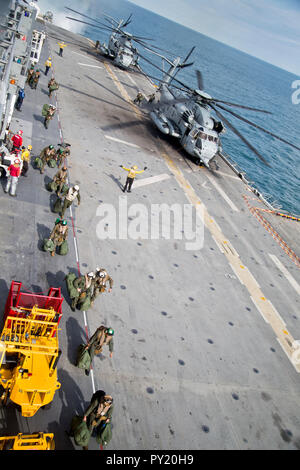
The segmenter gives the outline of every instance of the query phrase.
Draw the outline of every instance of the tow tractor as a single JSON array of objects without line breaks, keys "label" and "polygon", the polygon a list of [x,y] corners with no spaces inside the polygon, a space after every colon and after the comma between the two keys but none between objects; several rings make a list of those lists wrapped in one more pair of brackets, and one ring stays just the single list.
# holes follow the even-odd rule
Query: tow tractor
[{"label": "tow tractor", "polygon": [[20,407],[22,416],[31,417],[42,407],[48,407],[52,401],[55,393],[61,386],[57,379],[57,364],[61,353],[58,342],[58,327],[62,314],[61,308],[63,300],[60,288],[50,288],[47,295],[20,291],[23,283],[12,281],[5,308],[4,319],[4,326],[0,338],[0,401],[4,407],[9,399]]},{"label": "tow tractor", "polygon": [[41,432],[28,435],[22,434],[20,433],[16,436],[0,437],[0,450],[36,450],[55,450],[54,435],[51,433],[46,434]]}]

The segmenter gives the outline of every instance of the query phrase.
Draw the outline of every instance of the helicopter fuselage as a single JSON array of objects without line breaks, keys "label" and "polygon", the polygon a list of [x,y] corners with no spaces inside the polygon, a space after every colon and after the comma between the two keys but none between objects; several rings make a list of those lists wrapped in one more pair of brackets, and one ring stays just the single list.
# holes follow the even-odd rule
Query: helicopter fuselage
[{"label": "helicopter fuselage", "polygon": [[150,114],[151,119],[162,133],[167,134],[179,139],[181,144],[186,152],[207,166],[209,166],[209,162],[217,153],[220,147],[219,133],[223,128],[222,124],[213,119],[208,108],[202,103],[197,100],[187,97],[187,102],[171,104],[178,98],[183,98],[183,95],[177,96],[171,92],[166,85],[162,85],[159,106],[154,109]]},{"label": "helicopter fuselage", "polygon": [[137,49],[133,47],[131,42],[127,35],[123,35],[118,33],[113,33],[110,37],[109,41],[108,46],[102,46],[102,51],[113,59],[116,64],[120,67],[126,69],[137,64],[138,60],[138,54]]}]

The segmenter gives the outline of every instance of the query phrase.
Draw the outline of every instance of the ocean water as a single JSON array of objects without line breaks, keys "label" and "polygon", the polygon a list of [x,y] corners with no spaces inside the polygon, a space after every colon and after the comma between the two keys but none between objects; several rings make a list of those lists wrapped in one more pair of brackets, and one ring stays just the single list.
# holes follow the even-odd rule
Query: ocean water
[{"label": "ocean water", "polygon": [[[236,108],[229,108],[237,113],[300,147],[300,104],[292,104],[292,82],[300,78],[290,73],[230,47],[124,0],[100,0],[96,8],[83,11],[88,15],[101,21],[101,14],[105,13],[117,19],[126,18],[132,13],[132,23],[125,29],[130,33],[151,38],[153,44],[184,58],[193,45],[197,47],[189,60],[194,62],[193,66],[181,70],[176,78],[193,88],[197,88],[195,69],[202,70],[205,91],[215,98],[271,111],[272,115],[268,115]],[[227,154],[246,172],[247,176],[262,193],[269,195],[285,210],[300,215],[300,152],[264,133],[244,123],[227,113],[220,110],[233,125],[253,144],[269,163],[271,167],[265,166],[230,129],[221,137],[223,150]],[[109,33],[86,26],[80,33],[94,40],[108,43]],[[149,74],[161,79],[161,73],[140,58],[140,66]],[[140,52],[161,67],[163,63],[159,57],[151,55],[137,45]]]}]

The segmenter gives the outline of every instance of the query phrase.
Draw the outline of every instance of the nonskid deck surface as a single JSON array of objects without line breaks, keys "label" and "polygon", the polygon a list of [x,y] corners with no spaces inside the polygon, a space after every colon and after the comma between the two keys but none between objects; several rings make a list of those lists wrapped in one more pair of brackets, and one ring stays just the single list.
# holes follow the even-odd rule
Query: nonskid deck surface
[{"label": "nonskid deck surface", "polygon": [[[292,341],[300,339],[299,310],[299,269],[273,236],[251,212],[248,206],[263,207],[258,199],[221,159],[217,159],[218,169],[212,171],[194,166],[182,151],[167,139],[162,139],[141,109],[134,107],[132,101],[139,89],[148,95],[154,90],[149,81],[136,73],[122,71],[105,58],[95,57],[89,40],[47,24],[48,37],[40,58],[41,69],[48,55],[52,56],[55,78],[61,86],[50,102],[58,104],[58,116],[44,129],[41,114],[42,105],[48,102],[47,83],[50,77],[42,75],[36,92],[27,87],[22,112],[15,114],[11,129],[24,128],[25,144],[33,144],[33,156],[50,143],[57,144],[63,139],[72,144],[68,166],[70,183],[80,185],[82,200],[80,207],[72,206],[72,216],[67,212],[70,251],[66,257],[51,257],[41,250],[42,239],[48,236],[56,217],[50,210],[51,195],[44,187],[56,170],[46,169],[44,176],[30,166],[29,177],[20,179],[17,199],[1,194],[1,307],[3,307],[11,279],[21,280],[29,290],[47,291],[49,286],[62,286],[64,298],[60,342],[63,353],[58,366],[58,377],[63,387],[56,393],[51,410],[40,411],[31,419],[22,418],[12,404],[1,412],[1,434],[37,431],[54,432],[57,449],[73,449],[75,444],[65,434],[74,413],[82,414],[95,389],[103,389],[114,397],[113,438],[107,449],[294,449],[300,447],[299,394],[299,368],[292,361]],[[127,220],[129,233],[135,218],[134,209],[144,210],[150,217],[155,204],[192,205],[204,220],[204,243],[201,249],[187,249],[187,239],[153,239],[145,234],[141,239],[125,238],[117,225],[117,239],[98,237],[104,207],[114,207],[117,217],[127,201],[128,212],[121,225]],[[103,294],[85,314],[69,309],[64,277],[69,271],[86,273],[97,266],[105,267],[115,282],[112,292]],[[111,360],[107,351],[93,361],[93,370],[88,378],[74,364],[78,345],[102,323],[115,328],[115,352]],[[149,167],[135,182],[131,194],[124,195],[121,189],[127,174],[119,165],[128,166]],[[293,225],[265,213],[264,217],[274,219],[273,229],[283,237],[285,229],[290,247],[298,255]],[[58,56],[58,40],[68,43],[62,58]],[[92,438],[89,448],[97,449],[96,442]]]}]

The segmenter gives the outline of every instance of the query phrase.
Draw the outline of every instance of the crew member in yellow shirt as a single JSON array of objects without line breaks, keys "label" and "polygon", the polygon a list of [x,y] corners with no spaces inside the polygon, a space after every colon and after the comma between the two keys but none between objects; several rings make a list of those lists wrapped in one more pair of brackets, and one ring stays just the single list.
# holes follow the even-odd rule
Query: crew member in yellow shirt
[{"label": "crew member in yellow shirt", "polygon": [[27,177],[27,173],[29,168],[30,154],[31,154],[32,146],[30,145],[28,145],[27,149],[24,147],[22,147],[22,149],[21,158],[23,162],[22,172],[21,175]]},{"label": "crew member in yellow shirt", "polygon": [[63,50],[66,46],[67,45],[63,42],[59,42],[61,43],[58,43],[60,49],[59,50],[59,56],[62,57],[63,55]]},{"label": "crew member in yellow shirt", "polygon": [[[122,191],[125,192],[127,189],[127,192],[131,192],[131,188],[134,180],[137,174],[141,174],[142,173],[148,168],[146,167],[145,166],[143,170],[138,170],[138,168],[137,166],[133,166],[130,168],[126,168],[122,165],[120,165],[121,168],[128,172],[128,174],[125,185]],[[127,188],[128,186],[128,190]]]},{"label": "crew member in yellow shirt", "polygon": [[45,63],[45,75],[47,76],[48,73],[52,65],[51,58],[50,56]]}]

